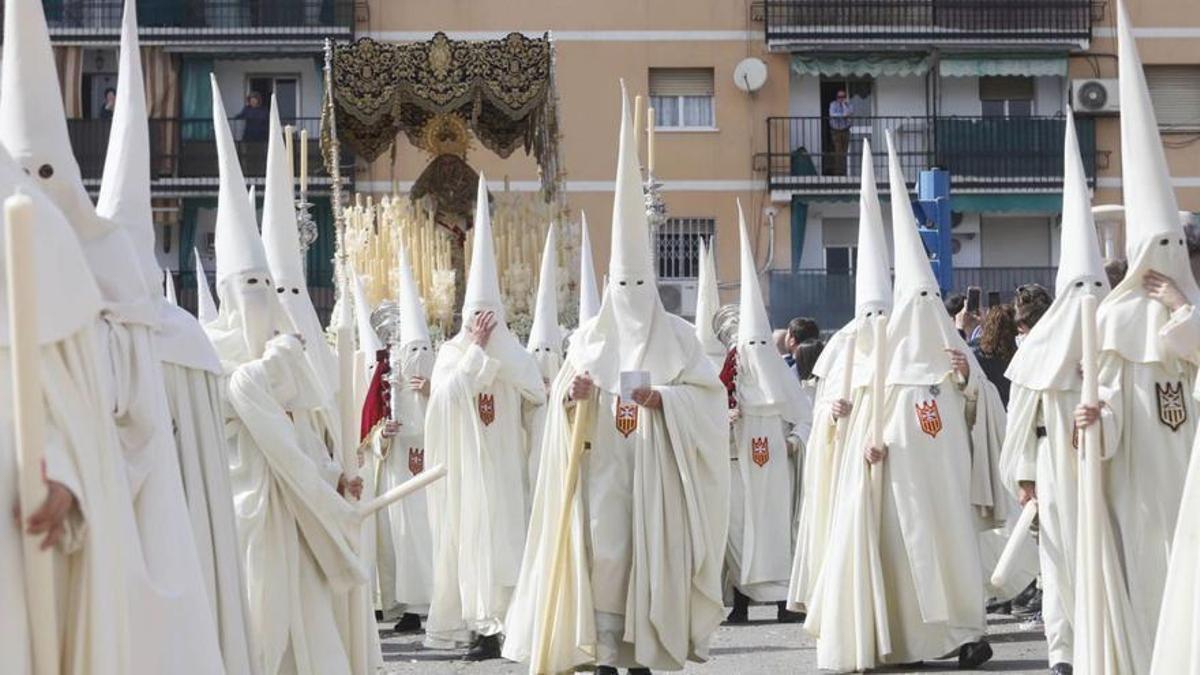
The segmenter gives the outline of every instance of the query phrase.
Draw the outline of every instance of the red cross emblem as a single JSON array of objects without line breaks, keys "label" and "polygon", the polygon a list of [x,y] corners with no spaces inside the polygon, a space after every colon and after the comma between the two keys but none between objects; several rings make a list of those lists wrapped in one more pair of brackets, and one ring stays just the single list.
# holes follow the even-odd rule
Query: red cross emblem
[{"label": "red cross emblem", "polygon": [[943,427],[936,399],[934,399],[922,404],[918,403],[915,407],[917,416],[921,430],[928,435],[935,438]]},{"label": "red cross emblem", "polygon": [[770,459],[769,445],[767,437],[755,437],[751,439],[752,447],[751,457],[754,463],[762,468]]},{"label": "red cross emblem", "polygon": [[625,403],[618,397],[615,418],[615,425],[618,431],[626,438],[637,429],[638,423],[638,405],[635,403]]},{"label": "red cross emblem", "polygon": [[495,419],[495,408],[494,395],[481,393],[478,395],[477,406],[480,419],[485,426],[489,426]]},{"label": "red cross emblem", "polygon": [[408,448],[408,468],[411,474],[415,476],[423,471],[424,465],[424,453],[423,448]]}]

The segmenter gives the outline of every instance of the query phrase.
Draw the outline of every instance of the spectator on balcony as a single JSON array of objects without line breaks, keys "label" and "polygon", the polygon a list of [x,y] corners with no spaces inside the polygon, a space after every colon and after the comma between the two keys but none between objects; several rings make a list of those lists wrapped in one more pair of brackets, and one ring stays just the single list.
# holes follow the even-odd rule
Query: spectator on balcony
[{"label": "spectator on balcony", "polygon": [[832,151],[827,168],[827,175],[846,175],[847,163],[847,156],[850,138],[851,118],[853,114],[853,107],[847,99],[847,91],[838,89],[835,100],[829,104],[829,122]]},{"label": "spectator on balcony", "polygon": [[236,119],[243,120],[243,127],[242,142],[265,142],[268,136],[269,116],[269,111],[262,103],[262,97],[257,91],[252,91],[247,97],[245,107],[237,114]]},{"label": "spectator on balcony", "polygon": [[103,119],[112,119],[116,98],[116,90],[110,87],[105,89],[104,94],[104,100],[100,110],[100,117]]}]

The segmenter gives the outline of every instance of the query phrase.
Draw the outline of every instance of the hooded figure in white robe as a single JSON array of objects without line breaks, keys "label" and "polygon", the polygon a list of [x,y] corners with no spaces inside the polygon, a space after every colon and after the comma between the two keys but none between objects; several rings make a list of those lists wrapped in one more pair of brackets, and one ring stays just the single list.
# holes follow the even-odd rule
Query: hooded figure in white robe
[{"label": "hooded figure in white robe", "polygon": [[[101,390],[100,371],[106,367],[95,348],[95,322],[103,306],[101,296],[71,225],[4,149],[0,147],[0,200],[20,191],[30,198],[33,208],[33,268],[36,286],[37,320],[36,337],[45,411],[44,471],[47,482],[67,489],[74,501],[62,524],[65,529],[49,558],[53,564],[60,670],[65,675],[123,675],[129,672],[129,611],[125,577],[112,571],[122,569],[122,526],[132,529],[132,514],[116,433]],[[0,598],[0,649],[7,674],[33,675],[31,628],[27,614],[23,543],[31,512],[15,517],[19,496],[10,341],[13,312],[8,305],[7,268],[9,257],[5,237],[0,236],[0,511]]]},{"label": "hooded figure in white robe", "polygon": [[131,634],[137,636],[139,647],[131,652],[130,673],[214,673],[222,668],[215,620],[205,588],[186,503],[154,333],[159,322],[161,291],[143,273],[134,247],[121,223],[98,216],[85,190],[78,165],[71,150],[52,49],[41,3],[16,1],[5,5],[3,71],[0,86],[0,141],[58,207],[76,232],[105,304],[98,321],[97,346],[107,360],[101,372],[107,408],[113,412],[136,525],[124,543],[129,578]]},{"label": "hooded figure in white robe", "polygon": [[[473,633],[478,637],[471,652],[473,659],[499,656],[499,638],[519,570],[527,516],[525,487],[528,451],[524,415],[526,404],[542,405],[547,397],[538,365],[507,328],[496,269],[486,182],[481,174],[478,188],[471,263],[462,312],[463,330],[440,347],[434,366],[425,435],[427,465],[445,464],[448,476],[427,489],[434,542],[434,582],[426,638],[428,646],[462,643]],[[490,315],[495,325],[485,346],[478,343],[472,328]]]},{"label": "hooded figure in white robe", "polygon": [[716,368],[720,369],[724,364],[726,356],[726,349],[717,336],[713,326],[713,320],[720,305],[719,292],[714,253],[711,247],[701,240],[699,255],[700,260],[697,290],[696,312],[694,321],[695,331],[705,353]]},{"label": "hooded figure in white robe", "polygon": [[[833,336],[822,352],[813,368],[817,383],[813,396],[815,402],[810,433],[807,438],[800,521],[796,534],[796,547],[787,605],[794,611],[804,610],[811,602],[825,554],[836,498],[845,443],[845,430],[839,432],[839,422],[833,411],[834,405],[842,398],[845,370],[852,348],[856,363],[870,364],[871,321],[890,312],[892,301],[890,262],[870,149],[866,143],[862,163],[855,293],[855,318]],[[864,373],[851,370],[853,380],[847,404],[866,389],[869,382]],[[860,335],[862,342],[856,342],[856,334]],[[862,325],[866,328],[859,334]]]},{"label": "hooded figure in white robe", "polygon": [[[1147,295],[1144,278],[1151,270],[1171,278],[1191,306],[1200,301],[1200,291],[1191,272],[1185,238],[1152,104],[1124,5],[1117,3],[1123,175],[1128,272],[1099,305],[1097,313],[1099,347],[1099,385],[1103,411],[1104,501],[1111,515],[1118,556],[1106,555],[1106,566],[1120,565],[1133,616],[1110,610],[1109,617],[1124,624],[1122,631],[1115,627],[1104,651],[1111,664],[1085,663],[1088,650],[1082,631],[1076,640],[1076,665],[1080,672],[1142,672],[1149,659],[1144,649],[1153,642],[1163,601],[1173,535],[1197,427],[1194,391],[1200,354],[1191,346],[1182,347],[1172,333],[1186,327],[1163,303]],[[1108,606],[1121,605],[1119,597],[1109,599]]]},{"label": "hooded figure in white robe", "polygon": [[[172,277],[168,272],[168,299],[158,301],[159,321],[154,335],[156,351],[160,359],[181,473],[194,538],[220,642],[226,672],[232,675],[253,673],[248,645],[245,586],[234,516],[223,427],[221,367],[216,352],[196,319],[174,303]],[[123,225],[137,253],[137,263],[151,288],[161,273],[154,252],[155,239],[150,196],[150,144],[141,64],[138,48],[135,3],[128,2],[123,22],[120,61],[121,77],[97,208],[99,214]]]},{"label": "hooded figure in white robe", "polygon": [[[541,261],[540,274],[532,325],[526,348],[533,356],[547,390],[558,374],[563,362],[563,332],[558,319],[557,228],[552,224],[548,230]],[[529,449],[527,486],[530,497],[536,483],[542,436],[547,406],[527,404],[525,413],[528,424]]]},{"label": "hooded figure in white robe", "polygon": [[[708,659],[710,637],[722,619],[721,573],[727,537],[729,467],[726,393],[711,362],[705,357],[691,324],[666,312],[657,293],[628,101],[622,86],[621,124],[608,287],[598,315],[573,334],[566,361],[551,391],[539,475],[518,590],[509,611],[504,656],[527,662],[538,645],[544,621],[552,621],[550,657],[543,666],[547,672],[561,672],[589,662],[611,667],[682,670],[686,661]],[[589,379],[595,417],[574,500],[570,541],[559,602],[552,617],[540,616],[546,597],[566,477],[571,431],[569,394],[577,377]],[[621,373],[641,371],[648,377],[648,387],[636,389],[634,401],[622,396]]]},{"label": "hooded figure in white robe", "polygon": [[1006,486],[1016,495],[1024,488],[1037,502],[1043,615],[1050,665],[1073,664],[1073,619],[1076,589],[1075,578],[1079,460],[1073,412],[1081,397],[1082,375],[1079,366],[1082,354],[1080,313],[1083,297],[1102,298],[1109,290],[1092,213],[1073,117],[1068,115],[1064,157],[1064,187],[1060,250],[1062,254],[1055,283],[1055,301],[1023,340],[1005,374],[1012,384],[1000,471]]},{"label": "hooded figure in white robe", "polygon": [[[957,651],[961,667],[975,667],[990,658],[991,648],[981,639],[985,631],[982,572],[977,542],[971,494],[971,448],[968,406],[977,400],[986,377],[949,321],[915,222],[906,185],[889,137],[890,178],[896,273],[893,308],[884,343],[870,348],[887,350],[882,458],[872,465],[863,460],[871,441],[873,400],[869,389],[858,396],[851,416],[828,549],[805,629],[818,635],[817,658],[821,669],[852,670],[938,658]],[[948,350],[955,349],[969,367],[966,377],[953,367]],[[855,374],[873,378],[875,367],[855,363]]]},{"label": "hooded figure in white robe", "polygon": [[579,281],[578,326],[582,326],[599,312],[601,299],[597,289],[594,265],[586,214],[581,212],[580,276]]},{"label": "hooded figure in white robe", "polygon": [[793,559],[792,538],[783,533],[794,533],[793,494],[799,487],[789,455],[796,451],[800,438],[807,438],[812,415],[811,404],[786,362],[779,358],[759,286],[758,270],[740,202],[738,206],[741,252],[741,281],[737,343],[735,353],[737,414],[732,428],[729,544],[727,558],[730,580],[736,591],[757,602],[780,603],[780,620],[793,620],[784,607]]},{"label": "hooded figure in white robe", "polygon": [[[364,403],[362,428],[363,440],[374,458],[376,467],[375,490],[381,494],[421,474],[425,468],[425,421],[434,357],[425,314],[406,249],[399,253],[399,336],[391,344],[392,353],[385,365],[374,375]],[[402,612],[397,632],[410,632],[420,628],[419,614],[426,614],[432,597],[433,573],[433,549],[426,493],[421,491],[396,502],[376,514],[376,571],[381,605],[386,619]],[[394,433],[387,433],[388,422],[394,424]]]},{"label": "hooded figure in white robe", "polygon": [[225,428],[231,453],[230,471],[238,529],[246,573],[254,663],[262,674],[297,673],[304,675],[349,675],[351,665],[334,608],[349,591],[367,580],[355,551],[362,521],[336,490],[342,473],[335,458],[337,430],[326,411],[323,392],[305,358],[303,345],[282,309],[269,272],[267,259],[244,193],[244,182],[215,77],[212,81],[215,131],[220,171],[216,233],[218,291],[222,301],[217,320],[205,327],[219,352],[228,380]]},{"label": "hooded figure in white robe", "polygon": [[218,312],[217,306],[208,283],[207,275],[199,251],[195,249],[193,250],[197,288],[197,319],[202,326],[216,320]]}]

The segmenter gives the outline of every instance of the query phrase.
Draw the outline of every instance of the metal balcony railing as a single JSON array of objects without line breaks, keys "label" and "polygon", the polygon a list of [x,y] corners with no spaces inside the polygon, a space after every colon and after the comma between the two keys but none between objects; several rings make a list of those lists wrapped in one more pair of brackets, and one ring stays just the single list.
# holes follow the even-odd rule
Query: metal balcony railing
[{"label": "metal balcony railing", "polygon": [[[168,39],[254,37],[258,39],[307,37],[344,36],[352,34],[355,19],[354,0],[139,0],[137,4],[140,35]],[[47,22],[53,38],[119,36],[124,0],[43,0]]]},{"label": "metal balcony railing", "polygon": [[1055,43],[1082,42],[1090,39],[1092,25],[1091,0],[764,0],[765,37],[770,45],[803,44],[855,46],[865,43],[937,44],[970,42]]},{"label": "metal balcony railing", "polygon": [[[783,326],[794,316],[807,316],[815,318],[823,330],[836,330],[853,318],[855,279],[852,272],[836,273],[818,269],[774,270],[769,273],[770,295],[770,312],[772,325]],[[987,292],[993,291],[1000,292],[1003,302],[1010,302],[1017,286],[1029,283],[1037,283],[1053,290],[1056,267],[976,267],[972,268],[955,268],[952,292],[965,292],[968,287],[975,286]]]},{"label": "metal balcony railing", "polygon": [[[773,117],[768,119],[768,181],[771,189],[813,193],[857,193],[861,174],[861,154],[864,141],[869,140],[873,151],[875,173],[880,190],[888,189],[885,131],[891,129],[905,177],[913,183],[921,170],[939,166],[951,172],[953,187],[964,189],[1052,190],[1061,188],[1065,117],[859,117],[851,118],[848,132],[841,139],[825,117]],[[1076,122],[1087,175],[1095,179],[1095,131],[1093,118],[1077,117]]]},{"label": "metal balcony railing", "polygon": [[[175,119],[153,118],[149,120],[151,145],[151,180],[178,179],[211,179],[219,176],[212,121],[208,119]],[[68,129],[73,148],[85,180],[101,178],[109,139],[111,119],[69,119]],[[266,124],[249,124],[244,120],[235,119],[230,122],[243,172],[248,179],[265,177],[267,138]],[[308,165],[311,177],[318,180],[328,178],[319,148],[319,134],[320,120],[316,118],[303,118],[289,121],[297,130],[294,166],[299,167],[299,152],[308,152]],[[348,169],[343,175],[352,176],[353,159],[343,150],[342,165]],[[309,141],[306,148],[300,148],[299,129],[308,129]]]}]

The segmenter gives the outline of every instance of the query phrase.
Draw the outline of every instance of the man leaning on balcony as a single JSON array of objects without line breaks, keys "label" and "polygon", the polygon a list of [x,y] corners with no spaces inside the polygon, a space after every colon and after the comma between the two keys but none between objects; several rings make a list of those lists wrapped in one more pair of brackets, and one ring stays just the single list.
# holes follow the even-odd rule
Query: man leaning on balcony
[{"label": "man leaning on balcony", "polygon": [[829,122],[832,148],[825,174],[830,175],[846,175],[847,164],[846,160],[849,147],[851,120],[853,109],[847,98],[847,91],[838,89],[835,100],[829,104]]}]

